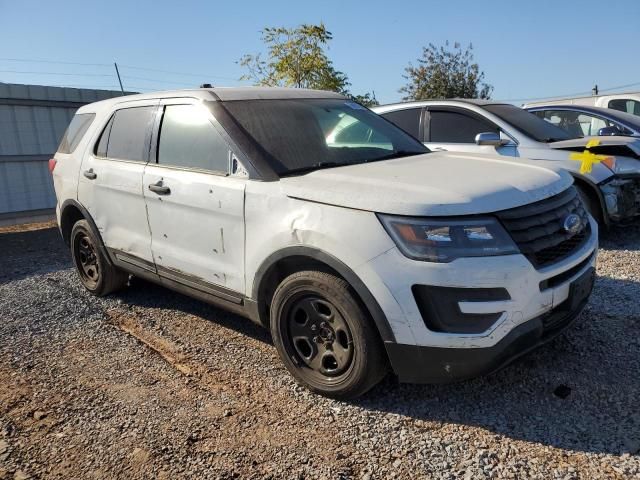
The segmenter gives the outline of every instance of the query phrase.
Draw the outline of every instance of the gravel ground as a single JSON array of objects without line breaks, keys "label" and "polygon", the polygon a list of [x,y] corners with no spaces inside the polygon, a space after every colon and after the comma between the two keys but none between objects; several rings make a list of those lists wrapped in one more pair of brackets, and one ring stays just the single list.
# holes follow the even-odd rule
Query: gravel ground
[{"label": "gravel ground", "polygon": [[640,478],[640,227],[617,230],[603,237],[595,293],[574,329],[491,377],[448,386],[399,385],[390,377],[364,398],[347,404],[318,397],[296,386],[278,359],[267,332],[240,318],[135,278],[127,290],[105,299],[93,298],[81,288],[56,229],[41,225],[39,230],[0,229],[0,479],[53,478],[356,478]]}]

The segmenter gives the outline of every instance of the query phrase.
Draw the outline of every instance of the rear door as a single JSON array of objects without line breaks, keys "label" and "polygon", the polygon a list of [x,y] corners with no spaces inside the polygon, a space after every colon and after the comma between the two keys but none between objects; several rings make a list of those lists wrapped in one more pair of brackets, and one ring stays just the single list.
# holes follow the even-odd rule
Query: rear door
[{"label": "rear door", "polygon": [[93,147],[86,152],[80,170],[78,186],[78,200],[90,212],[106,246],[120,259],[146,269],[154,270],[151,249],[151,240],[142,188],[143,171],[149,157],[150,138],[158,100],[128,102],[114,112],[101,129]]},{"label": "rear door", "polygon": [[245,179],[229,176],[229,168],[231,153],[228,138],[211,114],[200,102],[192,99],[168,99],[161,102],[159,117],[152,142],[152,159],[144,171],[143,187],[152,239],[152,250],[158,272],[165,279],[223,297],[234,292],[244,293],[244,201]]},{"label": "rear door", "polygon": [[476,135],[490,132],[501,135],[500,128],[492,122],[475,113],[458,108],[436,107],[429,107],[424,113],[424,135],[423,142],[430,149],[436,151],[450,151],[507,155],[508,156],[516,156],[515,145],[507,145],[498,147],[487,145],[477,145],[475,141]]},{"label": "rear door", "polygon": [[407,133],[420,141],[424,135],[422,109],[421,107],[416,107],[414,108],[410,108],[386,112],[381,114],[381,116],[393,123]]}]

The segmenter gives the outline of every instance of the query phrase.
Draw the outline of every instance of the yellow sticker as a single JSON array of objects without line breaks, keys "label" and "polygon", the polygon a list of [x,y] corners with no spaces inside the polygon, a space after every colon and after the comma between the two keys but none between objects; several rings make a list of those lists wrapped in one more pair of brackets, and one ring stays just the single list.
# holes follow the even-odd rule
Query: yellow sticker
[{"label": "yellow sticker", "polygon": [[593,164],[601,162],[611,158],[610,156],[606,155],[602,155],[594,154],[589,151],[590,148],[600,145],[600,141],[597,139],[591,139],[586,145],[586,149],[581,153],[570,153],[570,160],[581,161],[580,172],[581,174],[592,173]]}]

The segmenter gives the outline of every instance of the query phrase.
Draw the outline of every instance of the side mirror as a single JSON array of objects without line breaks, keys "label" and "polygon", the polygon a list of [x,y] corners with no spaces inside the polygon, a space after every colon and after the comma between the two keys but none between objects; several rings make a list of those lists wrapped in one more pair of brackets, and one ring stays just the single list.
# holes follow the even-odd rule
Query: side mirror
[{"label": "side mirror", "polygon": [[598,130],[598,135],[601,136],[610,136],[621,135],[622,133],[617,127],[613,126],[608,126],[610,127],[605,127]]},{"label": "side mirror", "polygon": [[500,135],[494,132],[484,132],[476,135],[475,140],[475,144],[480,145],[500,146],[503,144],[503,140],[500,137]]}]

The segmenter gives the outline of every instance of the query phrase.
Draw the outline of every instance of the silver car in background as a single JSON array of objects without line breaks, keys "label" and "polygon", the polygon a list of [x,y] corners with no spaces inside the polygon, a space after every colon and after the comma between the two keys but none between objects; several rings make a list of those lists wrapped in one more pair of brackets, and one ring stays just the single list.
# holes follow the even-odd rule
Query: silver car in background
[{"label": "silver car in background", "polygon": [[[420,140],[431,150],[494,154],[509,158],[520,157],[533,160],[551,168],[562,168],[572,174],[578,189],[593,216],[604,226],[628,222],[640,216],[640,138],[621,136],[607,136],[574,138],[563,130],[515,105],[489,101],[460,99],[401,103],[376,107],[374,111]],[[588,149],[590,153],[609,156],[607,161],[592,164],[590,173],[581,173],[581,161],[572,160],[572,154],[585,152],[588,143],[596,138],[599,145]]]}]

